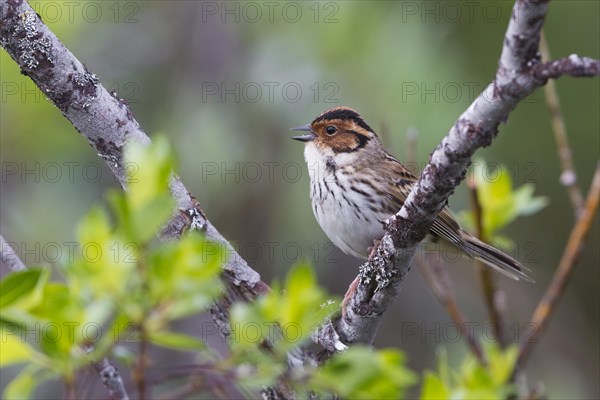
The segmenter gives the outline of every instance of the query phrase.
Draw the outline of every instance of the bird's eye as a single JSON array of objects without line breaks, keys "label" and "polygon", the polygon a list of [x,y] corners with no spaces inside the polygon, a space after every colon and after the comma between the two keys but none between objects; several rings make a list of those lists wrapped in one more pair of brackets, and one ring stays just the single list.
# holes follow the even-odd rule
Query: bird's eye
[{"label": "bird's eye", "polygon": [[331,125],[328,125],[325,130],[328,135],[333,135],[337,132],[337,128],[335,126]]}]

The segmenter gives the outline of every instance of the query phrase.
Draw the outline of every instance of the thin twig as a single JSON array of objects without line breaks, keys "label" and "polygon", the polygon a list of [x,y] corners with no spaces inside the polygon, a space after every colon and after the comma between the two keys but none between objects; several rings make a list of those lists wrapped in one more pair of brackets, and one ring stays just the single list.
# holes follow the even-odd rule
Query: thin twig
[{"label": "thin twig", "polygon": [[[430,266],[417,257],[416,261],[423,276],[427,284],[432,290],[440,302],[445,308],[454,323],[461,331],[461,336],[466,337],[468,345],[471,351],[482,365],[486,366],[487,362],[485,355],[477,338],[473,329],[468,329],[467,321],[460,309],[454,295],[446,269],[441,266],[436,261]],[[433,269],[433,272],[429,269]]]},{"label": "thin twig", "polygon": [[515,371],[521,370],[530,355],[534,345],[543,334],[561,298],[582,252],[586,237],[595,220],[600,198],[600,162],[596,170],[582,213],[572,230],[560,261],[553,278],[532,316],[531,323],[535,328],[534,334],[521,340],[519,357],[515,367]]},{"label": "thin twig", "polygon": [[147,339],[144,331],[142,329],[139,334],[139,346],[136,365],[133,371],[133,378],[136,384],[137,389],[138,393],[138,400],[144,400],[146,397],[146,388],[145,371],[147,363]]},{"label": "thin twig", "polygon": [[[492,274],[492,270],[477,260],[478,268],[480,272],[480,276],[484,298],[490,321],[492,328],[500,346],[503,347],[507,344],[503,334],[505,332],[504,325],[504,319],[498,306],[496,299],[502,296],[500,292],[496,287]],[[468,186],[473,214],[475,223],[475,236],[484,242],[488,242],[483,225],[483,210],[480,202],[478,198],[478,192],[476,184],[470,181]]]},{"label": "thin twig", "polygon": [[592,77],[600,75],[600,60],[593,59],[588,57],[581,57],[575,54],[573,54],[567,57],[544,63],[540,63],[534,66],[531,70],[531,75],[534,79],[539,80],[541,84],[545,84],[548,79],[557,79],[563,76],[580,77]]},{"label": "thin twig", "polygon": [[[548,108],[550,112],[552,127],[558,151],[558,155],[562,169],[562,173],[560,177],[561,184],[565,186],[574,211],[576,220],[582,210],[584,201],[582,192],[577,183],[577,177],[572,156],[572,151],[569,143],[564,116],[562,112],[556,86],[553,80],[549,80],[544,88],[544,92]],[[542,30],[540,45],[540,51],[543,60],[550,60],[551,57],[547,41]]]}]

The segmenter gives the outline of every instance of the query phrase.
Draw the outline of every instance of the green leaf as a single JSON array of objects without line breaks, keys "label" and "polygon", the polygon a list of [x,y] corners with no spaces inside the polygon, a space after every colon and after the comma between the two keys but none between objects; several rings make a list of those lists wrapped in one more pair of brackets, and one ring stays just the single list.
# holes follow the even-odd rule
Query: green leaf
[{"label": "green leaf", "polygon": [[278,305],[271,303],[270,306],[274,308],[278,308],[276,314],[283,327],[297,325],[303,334],[307,335],[327,317],[338,310],[338,303],[328,298],[327,294],[319,287],[312,267],[307,264],[298,264],[291,269],[286,279],[286,283],[281,298],[277,299],[277,295],[271,298],[278,301]]},{"label": "green leaf", "polygon": [[111,210],[115,217],[116,221],[116,230],[127,240],[135,241],[135,236],[134,229],[130,220],[130,212],[126,197],[121,191],[112,190],[107,193],[106,197]]},{"label": "green leaf", "polygon": [[549,201],[546,197],[533,197],[534,189],[533,184],[525,184],[515,191],[513,195],[516,210],[518,215],[524,216],[528,216],[536,213],[548,205]]},{"label": "green leaf", "polygon": [[402,398],[405,389],[416,382],[416,376],[406,368],[403,354],[394,349],[385,349],[376,351],[364,346],[354,346],[344,352],[333,357],[325,366],[318,369],[312,378],[309,387],[320,392],[334,392],[344,398],[362,398],[395,399]]},{"label": "green leaf", "polygon": [[23,271],[14,272],[6,277],[0,284],[0,310],[9,306],[17,306],[24,310],[34,306],[42,300],[41,293],[49,275],[49,270],[44,268],[36,268]]},{"label": "green leaf", "polygon": [[[111,229],[108,216],[102,208],[95,206],[82,219],[77,228],[76,236],[80,246],[84,248],[106,242],[111,237]],[[89,255],[90,258],[95,258],[95,255]]]},{"label": "green leaf", "polygon": [[[116,299],[127,293],[127,286],[132,284],[136,279],[137,275],[131,273],[136,266],[138,259],[138,246],[132,241],[127,239],[126,229],[120,226],[119,233],[115,232],[105,211],[99,207],[95,207],[87,213],[78,226],[77,231],[77,238],[81,247],[81,251],[77,258],[64,268],[68,278],[68,283],[71,290],[78,295],[111,298]],[[119,219],[119,223],[127,222]],[[111,198],[116,201],[116,195]]]},{"label": "green leaf", "polygon": [[104,355],[118,342],[122,341],[126,343],[130,343],[136,340],[135,330],[135,326],[123,310],[119,310],[122,311],[117,315],[109,326],[105,329],[106,333],[95,345],[95,355]]},{"label": "green leaf", "polygon": [[58,369],[62,366],[66,367],[66,364],[72,355],[72,350],[78,346],[80,339],[80,329],[82,325],[84,314],[84,306],[78,297],[73,297],[67,286],[61,283],[49,283],[45,286],[43,294],[44,301],[31,310],[31,314],[39,319],[39,334],[40,346],[44,353],[61,364]]},{"label": "green leaf", "polygon": [[446,387],[450,386],[451,382],[451,372],[449,364],[447,350],[443,347],[438,347],[436,352],[438,360],[438,370],[440,378]]},{"label": "green leaf", "polygon": [[473,357],[470,354],[463,362],[460,370],[462,382],[464,385],[472,390],[477,389],[484,389],[492,387],[492,381],[487,370]]},{"label": "green leaf", "polygon": [[434,373],[430,371],[426,371],[424,375],[423,385],[420,398],[423,400],[446,400],[450,398],[450,394],[448,390],[445,386],[441,379]]},{"label": "green leaf", "polygon": [[[232,327],[234,331],[234,337],[243,345],[256,345],[257,340],[255,336],[260,335],[259,339],[268,338],[274,342],[277,352],[281,355],[300,344],[310,336],[311,332],[329,316],[338,309],[337,301],[329,299],[327,295],[318,285],[312,268],[306,264],[299,264],[291,268],[287,276],[285,285],[283,289],[276,283],[272,285],[272,290],[253,304],[239,305],[232,314]],[[247,332],[258,332],[251,335]]]},{"label": "green leaf", "polygon": [[508,347],[503,351],[496,346],[489,346],[488,351],[489,367],[491,377],[495,385],[502,385],[509,381],[515,364],[517,360],[519,351],[517,345],[513,345]]},{"label": "green leaf", "polygon": [[468,353],[462,361],[457,371],[451,369],[448,363],[445,350],[441,349],[438,352],[439,373],[426,372],[421,392],[421,399],[438,398],[455,399],[509,398],[514,395],[515,389],[510,382],[510,378],[518,353],[517,347],[513,346],[504,350],[493,344],[486,344],[484,349],[489,365],[486,367],[482,366],[472,354]]},{"label": "green leaf", "polygon": [[131,142],[126,145],[124,155],[126,166],[128,188],[127,197],[131,205],[135,209],[146,204],[156,197],[168,192],[168,183],[174,162],[171,148],[167,138],[162,135],[158,135],[153,138],[152,144],[146,146]]},{"label": "green leaf", "polygon": [[132,242],[126,242],[119,237],[112,234],[97,237],[97,241],[89,242],[82,246],[82,254],[64,268],[69,278],[68,283],[73,293],[85,296],[92,296],[96,298],[110,298],[116,301],[123,296],[130,295],[127,288],[139,281],[139,275],[133,273],[139,258],[138,246]]},{"label": "green leaf", "polygon": [[233,349],[253,348],[259,345],[265,339],[273,340],[276,338],[269,334],[271,333],[268,322],[263,316],[260,309],[251,305],[243,303],[234,303],[230,311],[230,316],[232,332],[230,339],[230,343]]},{"label": "green leaf", "polygon": [[0,344],[1,349],[0,354],[0,367],[4,367],[8,365],[31,361],[30,360],[34,351],[21,337],[10,333],[17,333],[15,332],[8,332],[5,326],[2,326],[2,329],[0,333],[2,336],[2,341]]},{"label": "green leaf", "polygon": [[[536,213],[548,204],[547,198],[533,196],[534,186],[527,183],[514,191],[510,173],[504,166],[500,166],[492,172],[483,160],[475,160],[474,165],[474,174],[478,200],[482,209],[482,222],[484,236],[494,242],[496,233],[510,223],[519,216],[527,216]],[[475,225],[473,211],[460,213],[461,220],[468,229],[473,230]]]},{"label": "green leaf", "polygon": [[171,332],[155,332],[150,335],[149,340],[154,344],[163,347],[179,350],[183,350],[198,351],[203,350],[207,347],[202,341],[194,337],[182,334]]},{"label": "green leaf", "polygon": [[148,262],[148,276],[149,300],[156,304],[161,304],[162,316],[171,320],[184,317],[207,308],[222,292],[223,286],[220,279],[221,267],[226,258],[222,250],[222,246],[208,242],[197,231],[192,231],[181,238],[176,242],[165,243],[151,252]]},{"label": "green leaf", "polygon": [[[149,146],[144,146],[137,143],[129,143],[125,149],[125,159],[127,176],[128,190],[125,195],[127,205],[119,204],[119,213],[122,218],[128,219],[129,223],[125,224],[130,230],[134,240],[144,243],[153,237],[161,226],[165,223],[173,210],[175,204],[169,192],[169,180],[173,166],[173,157],[171,148],[166,137],[158,135]],[[117,201],[113,201],[113,205],[117,205]]]},{"label": "green leaf", "polygon": [[170,195],[165,194],[161,196],[158,195],[132,211],[131,225],[133,230],[133,234],[137,241],[144,243],[150,240],[157,234],[159,230],[167,221],[173,210],[174,202]]},{"label": "green leaf", "polygon": [[492,233],[504,226],[514,219],[514,209],[511,192],[512,186],[512,181],[508,172],[505,168],[499,167],[497,172],[498,174],[494,181],[484,178],[482,174],[478,175],[477,183],[478,199],[483,211],[483,225],[486,236],[490,237]]}]

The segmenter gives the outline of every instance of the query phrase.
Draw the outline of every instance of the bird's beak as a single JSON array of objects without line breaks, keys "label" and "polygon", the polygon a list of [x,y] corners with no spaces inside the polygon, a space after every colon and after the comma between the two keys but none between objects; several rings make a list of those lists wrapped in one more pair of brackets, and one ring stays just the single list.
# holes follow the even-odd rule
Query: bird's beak
[{"label": "bird's beak", "polygon": [[305,125],[289,129],[291,130],[298,131],[303,131],[308,132],[308,134],[296,136],[293,136],[292,139],[304,142],[308,142],[313,140],[317,137],[316,136],[313,132],[310,126],[310,124]]}]

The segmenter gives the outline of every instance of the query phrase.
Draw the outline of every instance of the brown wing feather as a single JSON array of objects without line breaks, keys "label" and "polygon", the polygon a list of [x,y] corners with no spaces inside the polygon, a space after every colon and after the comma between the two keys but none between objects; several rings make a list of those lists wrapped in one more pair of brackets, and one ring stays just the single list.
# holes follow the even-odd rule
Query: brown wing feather
[{"label": "brown wing feather", "polygon": [[[400,163],[396,158],[389,154],[386,154],[385,162],[387,165],[381,170],[386,172],[386,177],[396,183],[394,193],[388,193],[388,196],[392,197],[402,206],[413,186],[418,179]],[[463,249],[465,247],[460,233],[461,229],[447,207],[445,207],[438,215],[431,228],[431,233],[442,238],[451,243]]]},{"label": "brown wing feather", "polygon": [[[431,234],[438,236],[466,253],[480,260],[513,279],[524,279],[528,281],[533,281],[524,272],[524,268],[518,261],[494,247],[482,242],[468,233],[462,230],[448,208],[444,207],[440,212],[430,228]],[[386,194],[395,205],[401,208],[417,178],[392,156],[387,154],[385,158],[384,178],[395,183],[392,190]]]},{"label": "brown wing feather", "polygon": [[431,227],[431,232],[436,235],[460,247],[464,247],[460,227],[446,206],[438,215],[437,219],[433,223]]}]

